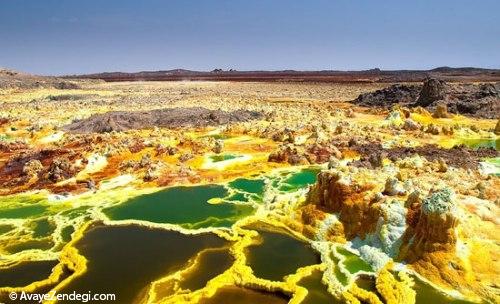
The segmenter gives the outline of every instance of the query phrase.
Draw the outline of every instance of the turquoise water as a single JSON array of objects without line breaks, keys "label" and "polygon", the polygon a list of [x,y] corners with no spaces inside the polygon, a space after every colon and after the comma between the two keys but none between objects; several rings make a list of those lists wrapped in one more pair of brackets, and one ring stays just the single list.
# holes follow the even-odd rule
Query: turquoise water
[{"label": "turquoise water", "polygon": [[279,190],[284,191],[294,191],[301,188],[305,188],[315,183],[317,179],[317,175],[320,170],[318,169],[309,168],[305,169],[300,170],[302,171],[296,172],[291,174],[283,180]]},{"label": "turquoise water", "polygon": [[236,193],[228,198],[228,200],[233,201],[248,202],[251,200],[255,202],[262,202],[265,187],[265,183],[264,179],[250,179],[242,178],[232,181],[227,185],[236,191]]},{"label": "turquoise water", "polygon": [[237,155],[231,154],[216,154],[218,155],[214,155],[210,156],[210,159],[214,162],[219,162],[227,160],[236,159],[234,158],[242,157]]},{"label": "turquoise water", "polygon": [[254,209],[251,205],[234,204],[230,203],[210,204],[206,201],[213,198],[221,198],[227,196],[228,192],[226,188],[220,185],[202,185],[204,186],[182,187],[178,187],[170,188],[157,192],[136,197],[119,205],[104,209],[104,213],[112,220],[122,220],[131,219],[148,221],[158,223],[167,223],[178,224],[186,228],[219,227],[229,227],[239,219],[253,213]]},{"label": "turquoise water", "polygon": [[254,193],[252,194],[262,195],[264,191],[265,183],[263,179],[247,179],[241,178],[233,181],[229,183],[229,186],[234,189],[240,190],[249,193]]}]

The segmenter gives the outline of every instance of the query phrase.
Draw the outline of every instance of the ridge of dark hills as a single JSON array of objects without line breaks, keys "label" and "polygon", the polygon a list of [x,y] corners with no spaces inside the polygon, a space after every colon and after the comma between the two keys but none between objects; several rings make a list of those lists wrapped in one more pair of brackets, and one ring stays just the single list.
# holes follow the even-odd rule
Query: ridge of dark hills
[{"label": "ridge of dark hills", "polygon": [[493,82],[500,81],[500,69],[488,69],[468,67],[461,67],[457,68],[447,67],[439,67],[431,70],[381,70],[377,68],[368,70],[354,71],[342,71],[332,70],[310,71],[283,70],[279,71],[246,71],[226,70],[216,69],[212,71],[195,71],[180,69],[153,71],[127,72],[109,72],[80,75],[75,75],[63,76],[66,78],[75,78],[98,79],[111,82],[116,81],[177,81],[181,80],[216,81],[251,81],[268,82],[279,81],[302,82],[395,82],[420,82],[429,77],[437,78],[452,82]]}]

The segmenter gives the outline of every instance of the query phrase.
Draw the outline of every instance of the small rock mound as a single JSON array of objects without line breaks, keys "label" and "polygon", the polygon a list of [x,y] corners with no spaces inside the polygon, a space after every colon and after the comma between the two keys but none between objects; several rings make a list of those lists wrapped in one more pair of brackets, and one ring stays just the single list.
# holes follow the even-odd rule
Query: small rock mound
[{"label": "small rock mound", "polygon": [[418,98],[421,89],[421,85],[410,85],[396,84],[389,87],[370,93],[361,94],[354,102],[359,105],[371,107],[375,107],[390,108],[393,104],[397,103],[402,104],[407,104],[412,103]]},{"label": "small rock mound", "polygon": [[423,107],[430,106],[434,101],[444,100],[447,94],[447,90],[448,88],[445,82],[441,80],[433,78],[429,78],[425,80],[417,101],[417,104]]}]

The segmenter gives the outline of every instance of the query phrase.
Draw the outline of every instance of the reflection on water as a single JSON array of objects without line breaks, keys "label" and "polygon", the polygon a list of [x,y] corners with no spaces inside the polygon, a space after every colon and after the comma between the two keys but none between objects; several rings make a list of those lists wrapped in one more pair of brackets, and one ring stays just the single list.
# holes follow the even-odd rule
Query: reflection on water
[{"label": "reflection on water", "polygon": [[5,269],[0,269],[0,287],[20,287],[28,285],[33,282],[42,280],[48,278],[54,266],[57,265],[58,261],[30,261],[22,262],[12,267]]},{"label": "reflection on water", "polygon": [[258,231],[263,243],[257,245],[253,245],[248,248],[247,257],[247,263],[252,268],[255,275],[261,278],[277,281],[281,281],[284,276],[295,273],[297,269],[304,266],[316,264],[320,262],[320,257],[308,244],[289,235],[276,232],[262,231]]},{"label": "reflection on water", "polygon": [[342,303],[330,294],[327,289],[326,285],[321,282],[323,274],[321,271],[314,271],[311,275],[299,281],[299,285],[305,287],[308,291],[306,298],[300,304],[333,304]]},{"label": "reflection on water", "polygon": [[234,260],[227,248],[220,249],[208,250],[203,252],[197,265],[195,270],[184,276],[180,286],[183,289],[188,289],[193,291],[204,287],[209,280],[222,273],[230,267],[234,261]]},{"label": "reflection on water", "polygon": [[139,196],[119,205],[104,210],[105,214],[112,220],[121,220],[132,219],[148,221],[158,223],[166,223],[179,224],[186,228],[197,228],[213,226],[230,226],[239,219],[252,213],[254,209],[249,205],[227,203],[213,204],[209,204],[208,200],[215,198],[222,198],[228,194],[227,189],[220,185],[202,185],[204,186],[184,187],[176,187],[170,188],[150,194]]},{"label": "reflection on water", "polygon": [[221,304],[225,303],[236,304],[281,304],[288,303],[289,298],[280,293],[272,293],[260,291],[234,286],[229,286],[221,288],[210,298],[200,301],[200,303],[205,304]]},{"label": "reflection on water", "polygon": [[179,232],[160,229],[153,229],[140,226],[132,225],[128,226],[97,226],[87,231],[82,239],[77,242],[76,246],[80,253],[88,260],[87,265],[88,269],[86,273],[76,278],[60,292],[67,293],[75,291],[79,293],[86,293],[90,290],[94,293],[115,293],[117,298],[116,303],[130,303],[139,296],[141,291],[153,281],[165,275],[184,267],[188,260],[204,249],[227,246],[227,242],[211,233],[192,235],[186,235]]}]

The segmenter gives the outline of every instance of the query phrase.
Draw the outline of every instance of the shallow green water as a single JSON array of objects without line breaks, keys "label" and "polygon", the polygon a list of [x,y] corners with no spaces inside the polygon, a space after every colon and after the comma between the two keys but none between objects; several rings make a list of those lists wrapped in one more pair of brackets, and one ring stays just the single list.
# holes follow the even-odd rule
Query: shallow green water
[{"label": "shallow green water", "polygon": [[249,193],[257,194],[258,195],[262,195],[264,191],[265,183],[263,179],[247,179],[241,178],[233,181],[228,184],[232,188],[243,191]]},{"label": "shallow green water", "polygon": [[74,230],[73,226],[67,226],[63,228],[61,232],[61,235],[64,242],[69,242],[71,239],[71,234],[75,232],[75,228]]},{"label": "shallow green water", "polygon": [[0,209],[0,218],[13,219],[23,219],[35,217],[43,214],[47,211],[48,207],[43,205],[37,204],[29,205],[16,207],[12,208]]},{"label": "shallow green water", "polygon": [[319,169],[311,168],[307,168],[297,172],[293,173],[289,176],[284,179],[279,189],[282,191],[293,191],[301,188],[305,188],[312,184],[316,182]]},{"label": "shallow green water", "polygon": [[206,135],[202,137],[209,138],[220,139],[222,140],[232,138],[232,136],[223,134],[214,134],[210,135]]},{"label": "shallow green water", "polygon": [[219,162],[234,159],[240,157],[242,157],[237,155],[231,154],[216,154],[218,155],[214,155],[210,156],[210,159],[214,162]]},{"label": "shallow green water", "polygon": [[[76,246],[88,260],[89,272],[75,280],[62,292],[108,292],[117,293],[119,297],[114,303],[131,303],[151,281],[182,268],[200,251],[207,248],[217,248],[203,253],[199,267],[179,281],[179,288],[197,290],[204,287],[209,280],[222,273],[232,265],[233,259],[227,248],[227,242],[212,234],[186,235],[179,232],[148,228],[136,225],[123,226],[98,226],[88,230]],[[256,208],[244,202],[261,202],[268,185],[287,192],[305,188],[314,183],[319,169],[308,168],[295,172],[283,172],[278,175],[250,178],[239,178],[227,184],[231,190],[222,185],[207,185],[188,187],[174,187],[153,193],[136,197],[102,211],[112,220],[134,219],[158,223],[173,223],[186,228],[229,227],[240,219],[253,213]],[[298,268],[319,263],[320,258],[317,252],[306,243],[288,234],[259,224],[250,229],[258,230],[263,242],[246,248],[247,262],[257,277],[280,282],[285,276],[295,273]],[[31,230],[32,240],[18,242],[5,248],[7,253],[14,253],[29,249],[49,250],[55,245],[49,237],[56,229],[51,217],[55,208],[45,200],[14,198],[8,201],[0,212],[0,218],[16,219],[20,218],[33,219],[22,226]],[[279,293],[263,292],[235,286],[221,288],[212,298],[203,301],[208,303],[287,303],[289,297]],[[17,270],[0,271],[0,284],[12,278],[13,283],[22,286],[47,277],[56,262],[50,261],[46,263],[23,265]],[[298,284],[305,287],[310,291],[303,303],[341,303],[329,294],[321,280],[322,272],[317,271],[302,280]],[[416,280],[417,303],[469,303],[450,298],[422,282]],[[347,258],[342,263],[349,272],[354,274],[360,271],[372,271],[371,267],[356,255],[341,247],[336,247],[337,252]],[[91,216],[90,207],[85,206],[67,210],[61,207],[59,215],[71,219]],[[357,278],[359,287],[376,292],[373,278]],[[76,230],[71,226],[66,226],[61,231],[63,245],[71,240],[71,235]],[[342,284],[347,285],[348,277],[336,266],[333,272]],[[0,225],[0,235],[14,229],[9,225]],[[223,202],[219,204],[208,204],[211,198],[222,198]],[[162,295],[169,295],[172,290],[162,290]],[[338,258],[333,258],[336,263],[341,263]]]},{"label": "shallow green water", "polygon": [[63,293],[70,293],[74,291],[78,293],[86,293],[90,290],[94,293],[115,293],[117,298],[113,303],[131,303],[149,283],[161,277],[184,267],[189,259],[193,257],[196,253],[206,248],[217,248],[227,246],[227,242],[211,233],[192,235],[186,235],[179,232],[160,229],[155,229],[134,225],[127,226],[97,226],[87,231],[82,239],[77,242],[76,247],[88,260],[87,264],[88,270],[85,274],[75,279],[60,292]]},{"label": "shallow green water", "polygon": [[295,273],[298,268],[309,265],[320,263],[320,256],[307,244],[289,235],[275,232],[263,231],[259,231],[259,233],[263,240],[261,244],[249,246],[247,254],[247,264],[252,268],[255,275],[261,278],[277,281],[281,281],[284,276]]},{"label": "shallow green water", "polygon": [[46,237],[52,234],[56,227],[54,223],[48,220],[50,219],[47,218],[43,218],[38,220],[33,223],[34,226],[33,231],[33,237],[37,238],[41,238]]},{"label": "shallow green water", "polygon": [[500,150],[500,139],[463,139],[462,138],[461,143],[469,147],[474,149],[483,148],[493,148],[497,150]]},{"label": "shallow green water", "polygon": [[339,266],[340,261],[339,258],[338,258],[332,254],[330,256],[335,265],[333,270],[336,278],[342,285],[347,286],[348,282],[349,281],[347,276],[342,272]]},{"label": "shallow green water", "polygon": [[283,304],[288,303],[289,298],[282,294],[278,293],[272,293],[260,291],[234,286],[224,287],[219,289],[211,298],[202,300],[200,303],[207,304],[226,304],[224,303],[233,304]]},{"label": "shallow green water", "polygon": [[202,185],[204,186],[184,187],[178,187],[170,188],[150,194],[143,195],[132,199],[119,205],[104,209],[104,213],[112,220],[121,220],[132,219],[141,220],[159,223],[167,223],[178,224],[187,228],[197,228],[213,226],[218,227],[226,227],[231,225],[239,219],[252,213],[255,209],[250,205],[234,204],[230,203],[210,204],[206,201],[213,198],[220,198],[225,197],[228,193],[227,189],[220,185]]},{"label": "shallow green water", "polygon": [[323,273],[320,271],[314,271],[311,275],[299,281],[298,285],[305,287],[308,291],[306,298],[300,303],[303,304],[338,304],[342,303],[327,291],[327,286],[322,283],[322,277]]},{"label": "shallow green water", "polygon": [[343,248],[339,247],[336,248],[336,249],[338,253],[345,257],[345,260],[341,262],[346,268],[349,272],[353,274],[359,271],[362,271],[371,272],[372,270],[371,266],[359,257],[358,256]]}]

